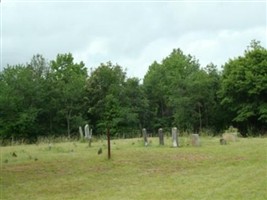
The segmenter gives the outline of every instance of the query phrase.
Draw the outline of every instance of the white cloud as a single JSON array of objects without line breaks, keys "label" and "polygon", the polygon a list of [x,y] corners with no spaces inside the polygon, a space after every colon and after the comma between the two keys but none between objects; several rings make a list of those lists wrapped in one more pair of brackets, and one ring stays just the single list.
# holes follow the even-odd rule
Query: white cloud
[{"label": "white cloud", "polygon": [[[74,54],[75,58],[79,58],[85,62],[89,67],[97,67],[102,62],[112,61],[113,63],[117,63],[126,68],[127,68],[127,75],[138,77],[142,79],[146,73],[150,65],[155,61],[160,62],[171,53],[172,49],[179,48],[186,54],[189,54],[195,57],[203,67],[212,62],[220,68],[228,59],[243,55],[244,51],[252,39],[257,39],[263,42],[265,41],[266,28],[260,27],[256,28],[238,31],[231,30],[209,31],[203,31],[191,32],[178,37],[168,38],[162,37],[147,43],[146,45],[135,54],[130,55],[126,54],[120,54],[123,56],[116,55],[112,55],[112,45],[105,39],[98,38],[94,43],[85,50],[79,53]],[[266,47],[265,43],[261,44]]]},{"label": "white cloud", "polygon": [[243,55],[244,51],[249,44],[251,40],[255,39],[261,41],[262,45],[266,47],[266,27],[256,27],[258,28],[253,28],[245,30],[222,30],[214,32],[209,31],[200,33],[196,32],[180,38],[181,46],[182,50],[183,50],[188,54],[195,56],[199,61],[202,66],[203,67],[212,62],[219,67],[229,60],[228,59]]},{"label": "white cloud", "polygon": [[98,37],[100,38],[95,38],[90,41],[88,45],[86,45],[84,49],[82,49],[73,52],[73,57],[74,55],[75,60],[84,62],[88,65],[86,66],[93,65],[97,65],[102,62],[104,62],[106,61],[102,59],[105,59],[107,56],[109,52],[110,54],[109,48],[109,44],[108,39]]},{"label": "white cloud", "polygon": [[73,53],[75,60],[84,61],[89,68],[95,68],[102,62],[112,61],[128,69],[128,75],[143,78],[150,64],[155,60],[159,62],[165,57],[169,55],[174,48],[181,48],[185,53],[195,56],[203,67],[211,62],[220,66],[230,58],[241,55],[252,39],[260,40],[266,48],[266,3],[247,2],[243,3],[233,2],[224,3],[220,2],[210,3],[205,2],[147,3],[110,3],[57,3],[1,3],[2,9],[2,50],[2,62],[4,66],[8,63],[13,64],[28,62],[34,54],[40,53],[50,60],[55,58],[57,53]]}]

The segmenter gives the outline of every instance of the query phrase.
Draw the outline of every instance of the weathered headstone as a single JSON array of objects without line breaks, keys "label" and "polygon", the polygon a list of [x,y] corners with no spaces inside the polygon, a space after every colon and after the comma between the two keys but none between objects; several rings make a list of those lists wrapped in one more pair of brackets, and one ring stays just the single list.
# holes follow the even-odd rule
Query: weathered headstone
[{"label": "weathered headstone", "polygon": [[89,125],[87,123],[84,128],[85,136],[86,140],[87,139],[89,138]]},{"label": "weathered headstone", "polygon": [[238,129],[233,127],[234,126],[231,126],[223,133],[222,138],[227,142],[234,142],[238,141],[238,133],[239,135]]},{"label": "weathered headstone", "polygon": [[146,147],[148,144],[147,136],[147,132],[145,128],[143,128],[142,131],[143,136],[144,140],[144,143]]},{"label": "weathered headstone", "polygon": [[228,142],[236,142],[237,140],[237,134],[233,133],[224,133],[222,136],[223,139]]},{"label": "weathered headstone", "polygon": [[196,147],[200,146],[200,141],[199,134],[192,134],[191,136],[191,140],[192,146],[198,146]]},{"label": "weathered headstone", "polygon": [[159,139],[159,143],[160,145],[164,145],[164,138],[163,129],[161,128],[160,127],[158,131]]},{"label": "weathered headstone", "polygon": [[84,137],[82,127],[80,125],[79,127],[80,138],[82,141]]},{"label": "weathered headstone", "polygon": [[178,128],[174,127],[172,129],[172,135],[173,147],[178,147],[178,142],[177,129]]},{"label": "weathered headstone", "polygon": [[92,137],[92,128],[90,132],[89,126],[90,125],[86,124],[84,130],[85,128],[85,137],[88,141],[89,143],[88,142],[89,147],[91,147]]}]

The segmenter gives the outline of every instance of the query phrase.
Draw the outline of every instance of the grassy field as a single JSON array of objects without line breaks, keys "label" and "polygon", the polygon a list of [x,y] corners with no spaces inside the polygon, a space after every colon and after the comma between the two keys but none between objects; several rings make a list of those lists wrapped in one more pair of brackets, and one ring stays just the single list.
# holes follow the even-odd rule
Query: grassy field
[{"label": "grassy field", "polygon": [[[165,146],[159,146],[158,138],[152,138],[148,147],[144,147],[142,139],[111,140],[112,156],[111,160],[107,160],[107,152],[106,141],[94,141],[90,149],[86,143],[75,142],[55,143],[50,148],[48,144],[24,145],[1,147],[1,199],[6,200],[57,200],[75,199],[79,200],[98,199],[118,200],[123,199],[162,199],[197,199],[226,200],[249,199],[253,200],[262,199],[267,199],[267,138],[245,138],[233,143],[225,145],[219,145],[219,138],[212,138],[206,137],[201,139],[201,147],[192,147],[185,138],[181,138],[182,148],[172,148],[170,139],[165,138]],[[97,151],[101,147],[104,152],[98,156]]]}]

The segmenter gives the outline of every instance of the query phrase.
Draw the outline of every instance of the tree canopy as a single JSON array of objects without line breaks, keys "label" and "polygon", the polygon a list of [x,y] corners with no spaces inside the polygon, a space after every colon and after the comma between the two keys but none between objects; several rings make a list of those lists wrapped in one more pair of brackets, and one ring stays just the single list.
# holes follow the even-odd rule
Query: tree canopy
[{"label": "tree canopy", "polygon": [[115,132],[118,135],[130,134],[137,131],[141,125],[142,121],[142,114],[146,109],[145,105],[146,105],[144,94],[137,78],[126,78],[126,72],[118,65],[114,65],[109,61],[108,63],[100,65],[97,69],[92,72],[90,77],[88,78],[86,87],[87,89],[87,96],[89,108],[88,109],[88,114],[90,121],[90,123],[94,126],[95,130],[101,133],[105,132],[107,127],[111,128],[113,133]]},{"label": "tree canopy", "polygon": [[238,127],[243,135],[254,135],[266,133],[267,119],[267,50],[256,41],[252,41],[249,47],[239,57],[229,59],[223,66],[221,71],[212,63],[201,67],[197,59],[190,55],[185,55],[181,49],[175,49],[161,62],[152,62],[142,82],[137,77],[127,77],[127,73],[122,66],[111,62],[103,63],[96,67],[88,75],[87,68],[83,62],[76,63],[71,53],[65,54],[58,54],[54,60],[48,61],[41,55],[35,55],[29,63],[7,66],[0,72],[0,140],[19,139],[34,143],[38,137],[57,136],[63,136],[71,137],[78,136],[78,127],[89,123],[95,134],[100,135],[105,133],[107,126],[111,129],[112,136],[121,137],[132,137],[140,135],[141,129],[145,127],[150,132],[157,132],[159,127],[168,130],[174,125],[181,131],[195,132],[200,133],[208,131],[214,135],[218,134],[231,125]]},{"label": "tree canopy", "polygon": [[252,134],[259,131],[262,132],[266,131],[267,126],[267,55],[267,50],[260,46],[259,42],[252,41],[249,47],[244,53],[244,55],[234,59],[230,59],[224,66],[224,69],[222,75],[221,87],[219,92],[221,97],[221,104],[232,114],[233,118],[231,119],[233,123],[237,125],[242,131],[242,132]]},{"label": "tree canopy", "polygon": [[162,63],[158,63],[154,62],[150,67],[144,79],[144,85],[150,104],[151,111],[149,111],[155,115],[151,118],[154,118],[153,128],[177,126],[180,130],[187,131],[193,131],[198,132],[204,128],[210,128],[212,125],[212,119],[216,117],[212,111],[216,110],[217,100],[216,92],[219,84],[219,75],[216,67],[212,64],[208,65],[206,70],[201,69],[197,60],[190,55],[186,55],[179,49],[175,49],[167,58],[163,59]]}]

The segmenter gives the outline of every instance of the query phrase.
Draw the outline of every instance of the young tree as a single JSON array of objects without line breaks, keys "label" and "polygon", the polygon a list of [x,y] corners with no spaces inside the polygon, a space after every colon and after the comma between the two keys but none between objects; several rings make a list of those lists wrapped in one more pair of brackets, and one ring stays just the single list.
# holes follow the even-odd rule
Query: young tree
[{"label": "young tree", "polygon": [[113,135],[119,136],[123,135],[128,137],[133,136],[139,133],[144,121],[147,103],[142,87],[141,87],[137,78],[126,78],[126,74],[123,70],[121,66],[111,64],[113,63],[109,62],[101,65],[93,71],[87,82],[87,96],[89,104],[88,116],[98,134],[105,133],[107,127],[111,128],[111,134]]},{"label": "young tree", "polygon": [[88,111],[88,116],[91,122],[95,128],[99,133],[105,133],[107,126],[112,129],[112,133],[116,132],[118,128],[118,125],[122,119],[121,110],[121,100],[123,93],[123,85],[125,81],[126,75],[125,73],[119,65],[114,65],[110,62],[104,64],[103,63],[97,68],[93,71],[87,81],[87,96],[89,108]]}]

